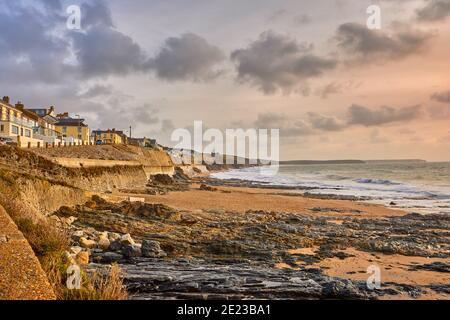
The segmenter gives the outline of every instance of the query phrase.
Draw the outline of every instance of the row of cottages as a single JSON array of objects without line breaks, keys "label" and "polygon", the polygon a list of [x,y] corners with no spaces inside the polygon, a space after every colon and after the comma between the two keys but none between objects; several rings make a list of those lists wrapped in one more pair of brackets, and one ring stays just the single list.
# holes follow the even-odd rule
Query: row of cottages
[{"label": "row of cottages", "polygon": [[95,143],[98,144],[129,144],[129,139],[126,134],[122,131],[119,131],[115,129],[110,129],[106,130],[98,130],[92,131],[92,137]]},{"label": "row of cottages", "polygon": [[27,108],[20,102],[14,105],[10,104],[10,98],[6,96],[0,101],[1,112],[0,125],[0,137],[4,137],[9,138],[23,146],[29,145],[35,147],[39,145],[65,143],[80,144],[89,142],[89,127],[84,123],[84,119],[74,119],[69,117],[68,113],[61,114],[57,115],[53,107],[37,109],[31,109]]}]

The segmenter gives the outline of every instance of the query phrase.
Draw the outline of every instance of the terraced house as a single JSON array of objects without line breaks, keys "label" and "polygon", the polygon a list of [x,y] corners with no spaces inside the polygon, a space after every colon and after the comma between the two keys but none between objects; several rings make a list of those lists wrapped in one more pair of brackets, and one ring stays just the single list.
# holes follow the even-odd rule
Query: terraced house
[{"label": "terraced house", "polygon": [[128,137],[125,135],[123,131],[119,131],[115,129],[110,129],[106,130],[96,130],[92,132],[93,139],[96,144],[127,144],[128,142]]},{"label": "terraced house", "polygon": [[84,123],[85,119],[83,119],[78,116],[77,118],[73,118],[69,116],[68,112],[56,115],[57,121],[55,125],[58,132],[61,132],[63,139],[67,142],[78,143],[82,143],[84,144],[90,142],[90,133],[88,125]]},{"label": "terraced house", "polygon": [[23,112],[29,117],[37,122],[37,126],[33,127],[33,134],[35,139],[39,139],[43,141],[43,143],[50,143],[48,144],[63,142],[62,138],[62,134],[56,130],[56,126],[57,120],[54,107],[52,106],[48,108],[32,109],[26,109],[22,108]]},{"label": "terraced house", "polygon": [[24,112],[24,105],[19,102],[14,106],[10,104],[10,98],[6,96],[0,100],[1,113],[0,120],[0,136],[3,137],[10,138],[21,146],[26,146],[29,144],[32,146],[36,146],[43,141],[42,140],[34,138],[33,129],[38,126],[38,121],[26,112]]}]

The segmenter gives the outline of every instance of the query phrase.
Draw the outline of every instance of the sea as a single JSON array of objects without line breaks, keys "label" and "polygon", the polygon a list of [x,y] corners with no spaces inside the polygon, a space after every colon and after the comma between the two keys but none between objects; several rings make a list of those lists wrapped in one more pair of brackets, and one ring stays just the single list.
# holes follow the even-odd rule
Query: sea
[{"label": "sea", "polygon": [[[211,177],[218,179],[227,180],[231,179],[270,186],[298,187],[297,192],[308,192],[314,194],[321,194],[358,197],[367,202],[381,204],[390,207],[401,209],[411,213],[415,212],[425,214],[450,214],[450,162],[400,161],[367,161],[363,163],[341,164],[300,164],[280,165],[278,173],[273,176],[264,174],[260,167],[251,167],[215,173]],[[307,187],[308,191],[300,190]]]}]

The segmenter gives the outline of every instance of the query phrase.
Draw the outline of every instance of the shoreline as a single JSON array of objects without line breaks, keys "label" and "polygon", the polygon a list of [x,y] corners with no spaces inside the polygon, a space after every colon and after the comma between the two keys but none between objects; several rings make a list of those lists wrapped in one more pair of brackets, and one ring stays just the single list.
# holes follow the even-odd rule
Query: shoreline
[{"label": "shoreline", "polygon": [[[450,219],[441,221],[435,215],[423,216],[359,201],[308,198],[285,189],[252,188],[223,185],[205,185],[205,176],[190,182],[178,191],[179,186],[159,186],[162,194],[152,194],[126,191],[100,195],[104,200],[97,200],[94,210],[81,205],[68,212],[58,212],[58,216],[76,216],[75,228],[89,231],[86,236],[95,239],[102,233],[130,234],[137,244],[119,251],[93,249],[89,267],[100,270],[114,261],[118,261],[125,274],[125,282],[133,299],[190,299],[194,298],[287,299],[448,299],[450,290],[448,245]],[[365,282],[368,277],[367,268],[374,264],[380,267],[382,286],[381,290],[368,290]],[[140,252],[148,247],[148,242],[155,251],[150,254],[156,258],[142,257]],[[248,277],[253,278],[256,291],[247,285]],[[144,200],[144,203],[124,201],[131,198]]]}]

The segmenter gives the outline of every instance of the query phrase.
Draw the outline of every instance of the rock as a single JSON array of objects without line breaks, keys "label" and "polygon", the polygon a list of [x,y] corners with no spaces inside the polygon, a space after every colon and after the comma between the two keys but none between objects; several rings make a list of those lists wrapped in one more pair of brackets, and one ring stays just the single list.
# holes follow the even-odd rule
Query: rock
[{"label": "rock", "polygon": [[158,174],[151,177],[151,179],[152,183],[156,184],[167,185],[172,185],[175,183],[173,178],[168,175],[162,174]]},{"label": "rock", "polygon": [[108,238],[110,241],[111,242],[118,240],[121,238],[121,235],[117,233],[108,233]]},{"label": "rock", "polygon": [[73,224],[77,219],[77,218],[72,216],[68,218],[63,218],[62,220],[65,224],[69,226]]},{"label": "rock", "polygon": [[123,256],[120,254],[113,252],[107,252],[101,255],[101,262],[106,263],[111,263],[118,262],[123,259]]},{"label": "rock", "polygon": [[122,245],[135,245],[135,241],[132,238],[130,234],[126,234],[121,237],[121,241]]},{"label": "rock", "polygon": [[84,265],[88,265],[89,263],[89,256],[90,258],[89,252],[85,251],[81,251],[83,252],[79,252],[75,257],[75,260],[77,264],[82,266]]},{"label": "rock", "polygon": [[108,249],[110,245],[110,241],[108,236],[108,232],[103,232],[98,234],[98,247],[105,251],[108,250]]},{"label": "rock", "polygon": [[109,248],[111,243],[110,242],[108,238],[104,239],[106,238],[101,238],[98,242],[98,247],[105,251],[107,251]]},{"label": "rock", "polygon": [[135,245],[123,245],[121,251],[124,257],[128,258],[141,257],[141,247],[138,246],[134,244]]},{"label": "rock", "polygon": [[87,208],[92,209],[96,209],[97,207],[97,203],[94,201],[93,201],[89,200],[91,201],[87,201],[85,205]]},{"label": "rock", "polygon": [[81,247],[89,249],[95,248],[97,245],[97,243],[93,240],[88,240],[87,238],[83,237],[81,237],[79,241]]},{"label": "rock", "polygon": [[72,234],[71,238],[75,241],[79,242],[80,238],[84,236],[84,231],[80,230],[77,231],[76,231]]},{"label": "rock", "polygon": [[217,188],[211,187],[204,184],[201,184],[200,189],[200,190],[205,191],[214,192],[218,190]]},{"label": "rock", "polygon": [[83,250],[80,246],[73,246],[72,248],[71,246],[70,252],[71,254],[75,254],[76,255]]},{"label": "rock", "polygon": [[437,272],[450,273],[450,263],[449,263],[437,261],[429,264],[420,265],[416,266],[414,266],[409,270],[424,270],[433,271]]},{"label": "rock", "polygon": [[152,258],[158,258],[167,256],[167,254],[161,249],[160,244],[159,242],[150,240],[144,240],[142,243],[142,256]]},{"label": "rock", "polygon": [[121,251],[122,247],[123,246],[121,241],[120,240],[117,240],[110,242],[110,245],[108,249],[111,251],[115,251],[116,252]]}]

